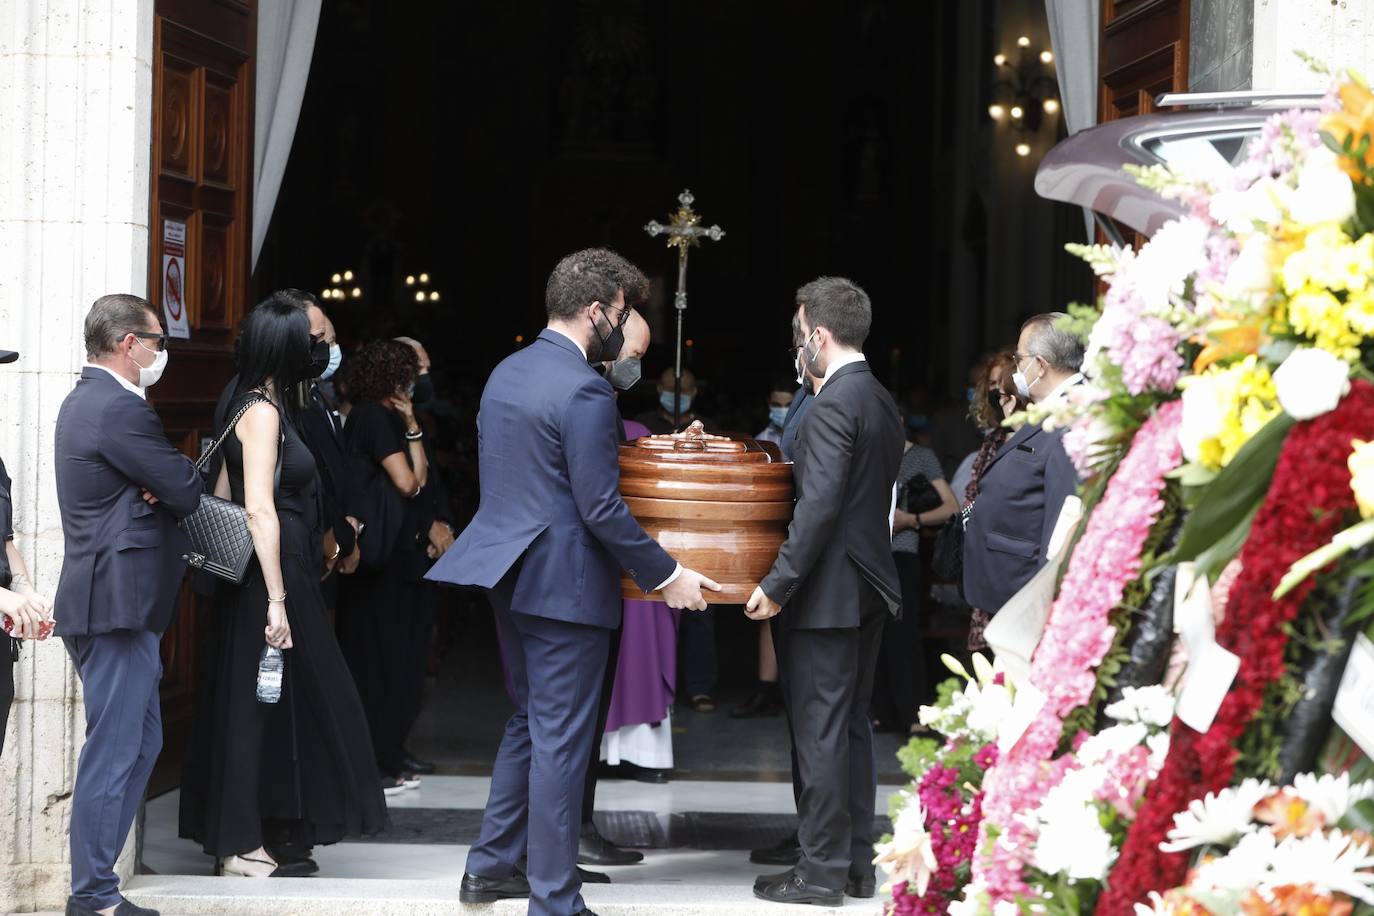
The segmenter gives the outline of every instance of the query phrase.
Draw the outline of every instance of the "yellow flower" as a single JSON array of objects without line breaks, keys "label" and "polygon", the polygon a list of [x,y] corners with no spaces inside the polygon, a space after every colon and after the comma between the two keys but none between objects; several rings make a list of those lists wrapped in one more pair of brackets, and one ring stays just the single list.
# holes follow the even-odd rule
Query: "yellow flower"
[{"label": "yellow flower", "polygon": [[1327,351],[1348,362],[1354,362],[1358,357],[1360,335],[1351,329],[1343,305],[1330,290],[1307,286],[1290,300],[1287,311],[1287,320],[1295,332],[1311,338],[1316,346]]},{"label": "yellow flower", "polygon": [[1280,411],[1276,389],[1268,368],[1253,354],[1224,368],[1214,364],[1208,371],[1183,379],[1183,414],[1180,438],[1185,455],[1189,460],[1214,470],[1226,466],[1252,436]]},{"label": "yellow flower", "polygon": [[1344,309],[1346,322],[1355,332],[1364,337],[1374,336],[1374,291],[1367,290],[1350,298],[1345,305]]},{"label": "yellow flower", "polygon": [[1362,517],[1367,518],[1374,517],[1374,442],[1352,440],[1352,451],[1347,464],[1351,474],[1351,486]]},{"label": "yellow flower", "polygon": [[[1348,81],[1338,89],[1342,108],[1323,117],[1319,129],[1330,133],[1340,144],[1350,137],[1352,147],[1357,147],[1361,137],[1374,136],[1374,96],[1368,87],[1354,81]],[[1374,142],[1362,160],[1340,156],[1341,167],[1353,180],[1360,181],[1365,177],[1361,164],[1366,167],[1374,166]]]}]

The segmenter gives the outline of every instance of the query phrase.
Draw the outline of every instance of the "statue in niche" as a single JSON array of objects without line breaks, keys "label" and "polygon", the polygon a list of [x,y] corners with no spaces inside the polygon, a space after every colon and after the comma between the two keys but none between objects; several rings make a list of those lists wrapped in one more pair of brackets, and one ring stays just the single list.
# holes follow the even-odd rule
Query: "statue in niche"
[{"label": "statue in niche", "polygon": [[571,40],[566,46],[557,91],[555,135],[561,154],[599,158],[649,158],[656,148],[658,129],[659,80],[655,74],[644,0],[581,0],[572,14]]}]

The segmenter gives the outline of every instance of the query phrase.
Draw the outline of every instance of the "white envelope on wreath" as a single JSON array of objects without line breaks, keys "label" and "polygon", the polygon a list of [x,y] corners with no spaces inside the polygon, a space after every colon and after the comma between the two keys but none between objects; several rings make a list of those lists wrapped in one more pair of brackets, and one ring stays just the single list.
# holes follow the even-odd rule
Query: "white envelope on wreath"
[{"label": "white envelope on wreath", "polygon": [[1066,543],[1082,515],[1082,501],[1077,497],[1069,497],[1062,508],[1049,544],[1049,560],[995,615],[984,631],[984,639],[993,651],[1011,683],[1016,686],[1028,684],[1032,656],[1044,632],[1055,595],[1055,587],[1059,572],[1067,556]]}]

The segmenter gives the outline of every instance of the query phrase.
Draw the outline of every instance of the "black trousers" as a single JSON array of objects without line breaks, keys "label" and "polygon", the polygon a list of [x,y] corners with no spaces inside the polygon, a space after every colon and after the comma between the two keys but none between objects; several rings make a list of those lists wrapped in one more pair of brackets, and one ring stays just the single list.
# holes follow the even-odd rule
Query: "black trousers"
[{"label": "black trousers", "polygon": [[583,826],[591,824],[593,819],[600,766],[601,740],[607,726],[614,682],[618,665],[618,658],[622,635],[622,627],[617,627],[611,631],[607,661],[598,708],[594,737],[584,785],[581,822]]},{"label": "black trousers", "polygon": [[876,760],[868,711],[883,627],[887,616],[885,604],[874,590],[866,587],[859,627],[807,630],[788,626],[786,612],[773,620],[782,622],[778,661],[785,672],[782,686],[787,699],[801,785],[798,809],[802,856],[796,872],[808,882],[835,889],[843,888],[849,879],[866,879],[873,875],[872,856],[876,786]]},{"label": "black trousers", "polygon": [[933,700],[928,683],[927,661],[922,634],[920,557],[914,553],[893,552],[900,580],[903,610],[901,618],[888,617],[885,624],[875,689],[874,708],[877,718],[898,728],[904,734],[918,721],[918,707]]}]

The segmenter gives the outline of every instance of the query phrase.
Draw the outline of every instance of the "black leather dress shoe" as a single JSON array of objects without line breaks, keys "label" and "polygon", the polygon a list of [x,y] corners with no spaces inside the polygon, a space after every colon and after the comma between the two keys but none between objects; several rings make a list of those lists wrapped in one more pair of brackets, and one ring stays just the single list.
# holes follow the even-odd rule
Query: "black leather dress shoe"
[{"label": "black leather dress shoe", "polygon": [[750,861],[756,864],[784,866],[795,866],[800,860],[802,851],[800,845],[798,835],[794,832],[773,846],[752,850],[750,854]]},{"label": "black leather dress shoe", "polygon": [[809,883],[801,876],[791,872],[785,880],[754,887],[754,897],[771,902],[793,904],[808,904],[822,906],[838,907],[843,905],[843,891]]},{"label": "black leather dress shoe", "polygon": [[777,716],[784,710],[779,698],[764,690],[759,690],[743,703],[733,707],[730,712],[730,717],[736,719],[745,719]]},{"label": "black leather dress shoe", "polygon": [[754,883],[754,889],[760,889],[769,885],[787,881],[793,876],[795,869],[790,869],[784,872],[772,874],[764,874],[757,877]]},{"label": "black leather dress shoe", "polygon": [[609,876],[603,873],[591,871],[580,867],[576,869],[581,882],[585,884],[610,884],[611,880]]},{"label": "black leather dress shoe", "polygon": [[517,872],[507,878],[491,878],[465,873],[460,888],[460,902],[469,904],[492,903],[502,899],[515,899],[528,898],[531,892],[527,878],[522,873]]},{"label": "black leather dress shoe", "polygon": [[318,863],[311,857],[304,857],[300,858],[277,858],[278,868],[273,872],[273,877],[293,877],[297,878],[310,877],[318,874],[320,870]]},{"label": "black leather dress shoe", "polygon": [[[115,908],[115,916],[160,916],[159,911],[139,906],[125,899]],[[70,896],[66,905],[66,916],[98,916],[99,911],[86,906]]]},{"label": "black leather dress shoe", "polygon": [[578,865],[613,866],[623,866],[641,862],[644,857],[642,852],[619,848],[612,844],[601,835],[594,825],[588,825],[583,828],[580,838],[577,859]]},{"label": "black leather dress shoe", "polygon": [[851,876],[846,885],[845,892],[847,896],[862,899],[868,899],[875,896],[877,884],[875,876],[856,877]]},{"label": "black leather dress shoe", "polygon": [[402,749],[400,764],[402,770],[423,775],[430,775],[435,773],[437,767],[435,763],[419,759],[407,750]]}]

